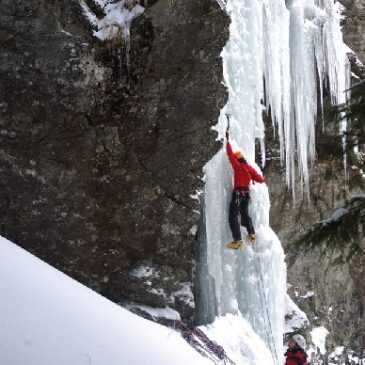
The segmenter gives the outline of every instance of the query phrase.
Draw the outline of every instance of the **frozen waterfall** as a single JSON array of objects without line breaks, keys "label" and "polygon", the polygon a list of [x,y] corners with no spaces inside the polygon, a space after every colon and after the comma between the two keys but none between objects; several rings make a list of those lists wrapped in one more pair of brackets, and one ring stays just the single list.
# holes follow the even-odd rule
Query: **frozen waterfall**
[{"label": "frozen waterfall", "polygon": [[[223,139],[226,127],[225,112],[231,115],[230,133],[234,148],[238,144],[244,151],[249,162],[259,170],[255,162],[255,140],[259,140],[264,154],[264,125],[262,115],[264,111],[269,112],[280,141],[281,160],[286,167],[287,182],[293,189],[297,170],[305,188],[308,189],[308,162],[314,158],[315,150],[314,128],[318,109],[317,101],[325,88],[329,92],[333,103],[345,102],[349,69],[340,26],[340,6],[331,0],[219,0],[220,5],[226,9],[231,18],[230,38],[222,53],[225,80],[229,93],[229,99],[221,114],[216,129],[219,137]],[[279,240],[268,224],[270,204],[268,190],[265,184],[252,185],[250,211],[257,237],[257,244],[255,248],[250,245],[239,251],[227,250],[225,246],[232,238],[228,223],[228,208],[233,185],[231,168],[224,148],[205,165],[204,215],[200,237],[200,284],[202,292],[198,302],[198,321],[208,323],[215,317],[231,314],[245,318],[271,351],[276,363],[282,363],[284,322],[284,304],[286,289],[286,269],[283,250]],[[294,168],[297,159],[298,169]],[[243,238],[246,233],[243,227]]]}]

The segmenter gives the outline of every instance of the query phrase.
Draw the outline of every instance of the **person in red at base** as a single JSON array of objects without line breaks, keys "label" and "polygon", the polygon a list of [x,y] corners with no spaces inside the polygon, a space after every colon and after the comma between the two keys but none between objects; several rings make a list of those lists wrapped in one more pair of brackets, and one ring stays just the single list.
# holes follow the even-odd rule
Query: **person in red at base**
[{"label": "person in red at base", "polygon": [[288,349],[285,355],[286,358],[285,365],[308,365],[307,360],[307,355],[305,352],[306,342],[303,336],[296,334],[289,339],[288,344]]},{"label": "person in red at base", "polygon": [[240,213],[241,225],[247,229],[249,239],[252,243],[256,243],[255,232],[248,210],[248,205],[250,200],[249,189],[250,180],[253,180],[259,183],[263,183],[264,181],[263,177],[257,173],[253,167],[249,164],[247,162],[242,152],[240,151],[233,153],[229,140],[229,134],[227,130],[226,134],[227,140],[226,149],[228,157],[234,171],[234,192],[233,190],[229,211],[229,223],[233,238],[233,242],[229,243],[226,247],[234,249],[242,248],[243,246],[240,224],[238,217]]}]

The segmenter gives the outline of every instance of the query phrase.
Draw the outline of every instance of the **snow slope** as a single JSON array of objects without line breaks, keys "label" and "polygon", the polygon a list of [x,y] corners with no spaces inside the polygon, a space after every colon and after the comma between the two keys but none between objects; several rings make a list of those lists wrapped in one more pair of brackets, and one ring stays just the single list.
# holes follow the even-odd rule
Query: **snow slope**
[{"label": "snow slope", "polygon": [[213,363],[200,355],[177,333],[167,328],[139,317],[118,306],[38,259],[0,236],[0,364],[5,365],[126,365],[205,365]]},{"label": "snow slope", "polygon": [[[228,358],[220,360],[211,352],[205,352],[214,362],[195,351],[177,332],[140,317],[120,307],[84,286],[0,236],[0,365],[81,365],[85,364],[102,365],[196,365],[220,364],[243,365],[266,365],[272,361],[271,355],[265,344],[254,331],[248,321],[240,315],[229,314],[216,318],[212,324],[200,328],[210,339],[223,346]],[[194,338],[200,343],[199,338]]]}]

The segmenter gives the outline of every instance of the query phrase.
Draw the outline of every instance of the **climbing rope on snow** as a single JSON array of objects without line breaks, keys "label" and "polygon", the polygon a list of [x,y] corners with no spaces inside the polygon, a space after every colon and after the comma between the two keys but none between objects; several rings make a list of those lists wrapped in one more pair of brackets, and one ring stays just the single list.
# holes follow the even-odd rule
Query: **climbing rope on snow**
[{"label": "climbing rope on snow", "polygon": [[264,283],[260,258],[258,254],[257,248],[257,244],[254,244],[254,260],[256,272],[258,278],[259,294],[261,302],[263,309],[265,321],[265,328],[269,349],[273,358],[275,365],[280,365],[278,359],[279,359],[278,354],[276,348],[274,337],[271,323],[269,313],[264,287]]},{"label": "climbing rope on snow", "polygon": [[214,341],[209,339],[209,337],[201,330],[197,327],[193,326],[188,326],[180,321],[173,321],[173,326],[174,330],[179,331],[184,339],[198,352],[203,356],[209,358],[214,364],[218,364],[231,365],[236,365],[228,356],[223,347],[219,345]]}]

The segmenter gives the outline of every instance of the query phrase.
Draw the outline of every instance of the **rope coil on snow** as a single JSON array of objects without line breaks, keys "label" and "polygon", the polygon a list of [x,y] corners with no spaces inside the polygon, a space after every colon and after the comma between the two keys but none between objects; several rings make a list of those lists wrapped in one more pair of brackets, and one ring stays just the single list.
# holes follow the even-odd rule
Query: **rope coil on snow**
[{"label": "rope coil on snow", "polygon": [[235,362],[230,359],[222,346],[221,346],[214,341],[209,339],[209,337],[201,330],[197,327],[193,326],[191,327],[179,321],[173,321],[173,326],[174,330],[179,331],[184,339],[198,352],[203,356],[212,360],[214,364],[218,364],[231,365],[236,365]]}]

